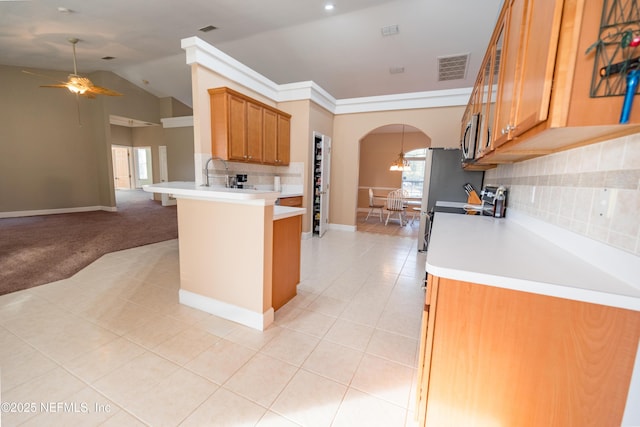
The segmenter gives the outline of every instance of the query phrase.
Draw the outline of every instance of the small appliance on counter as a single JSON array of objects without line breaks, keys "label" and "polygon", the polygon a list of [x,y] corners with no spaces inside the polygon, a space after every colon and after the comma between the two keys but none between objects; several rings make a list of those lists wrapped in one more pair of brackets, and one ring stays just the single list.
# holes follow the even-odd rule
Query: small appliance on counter
[{"label": "small appliance on counter", "polygon": [[244,188],[244,186],[247,181],[247,174],[237,174],[236,177],[236,184],[237,188]]},{"label": "small appliance on counter", "polygon": [[485,186],[481,192],[481,199],[484,212],[487,212],[498,218],[501,218],[505,216],[507,191],[506,187],[501,185],[502,186]]}]

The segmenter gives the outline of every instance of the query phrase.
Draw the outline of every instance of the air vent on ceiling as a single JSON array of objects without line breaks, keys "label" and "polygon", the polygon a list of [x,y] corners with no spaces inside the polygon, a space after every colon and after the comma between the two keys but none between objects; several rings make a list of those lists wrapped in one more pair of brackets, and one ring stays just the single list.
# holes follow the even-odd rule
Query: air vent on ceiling
[{"label": "air vent on ceiling", "polygon": [[208,25],[208,26],[203,27],[199,29],[199,31],[204,32],[209,32],[218,28],[212,25]]},{"label": "air vent on ceiling", "polygon": [[469,57],[469,53],[463,54],[438,57],[438,81],[445,81],[463,79],[465,78]]},{"label": "air vent on ceiling", "polygon": [[387,36],[394,35],[399,33],[399,27],[396,23],[396,25],[392,25],[386,26],[381,28],[381,32],[383,36]]},{"label": "air vent on ceiling", "polygon": [[404,67],[400,66],[393,66],[389,68],[390,75],[391,74],[397,74],[404,73],[405,70]]}]

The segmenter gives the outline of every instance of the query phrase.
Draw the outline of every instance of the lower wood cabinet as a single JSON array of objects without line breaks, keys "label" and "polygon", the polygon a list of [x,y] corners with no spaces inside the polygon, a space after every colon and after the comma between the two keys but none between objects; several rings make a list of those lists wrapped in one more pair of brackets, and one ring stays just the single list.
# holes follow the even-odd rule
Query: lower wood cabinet
[{"label": "lower wood cabinet", "polygon": [[282,197],[279,199],[279,203],[281,206],[296,207],[302,207],[303,203],[303,197],[301,196],[295,196],[291,197]]},{"label": "lower wood cabinet", "polygon": [[628,310],[430,276],[422,325],[416,412],[421,426],[616,426],[621,424],[640,335],[640,313]]},{"label": "lower wood cabinet", "polygon": [[285,304],[297,294],[297,286],[300,281],[301,232],[302,216],[298,215],[273,221],[273,245],[272,290],[272,305],[274,310],[277,310]]}]

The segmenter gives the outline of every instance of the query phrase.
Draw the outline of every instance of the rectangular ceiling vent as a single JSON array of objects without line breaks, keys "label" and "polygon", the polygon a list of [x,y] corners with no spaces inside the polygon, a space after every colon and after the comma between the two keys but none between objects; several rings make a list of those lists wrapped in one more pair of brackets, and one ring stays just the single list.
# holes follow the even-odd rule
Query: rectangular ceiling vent
[{"label": "rectangular ceiling vent", "polygon": [[461,54],[448,56],[442,56],[437,58],[438,62],[438,81],[444,81],[464,79],[465,78],[469,59],[469,53],[465,54]]},{"label": "rectangular ceiling vent", "polygon": [[208,25],[208,26],[203,27],[199,29],[199,31],[204,32],[209,32],[218,28],[212,25]]},{"label": "rectangular ceiling vent", "polygon": [[387,36],[394,35],[399,33],[399,27],[396,23],[396,25],[392,25],[386,26],[381,28],[381,32],[383,36]]}]

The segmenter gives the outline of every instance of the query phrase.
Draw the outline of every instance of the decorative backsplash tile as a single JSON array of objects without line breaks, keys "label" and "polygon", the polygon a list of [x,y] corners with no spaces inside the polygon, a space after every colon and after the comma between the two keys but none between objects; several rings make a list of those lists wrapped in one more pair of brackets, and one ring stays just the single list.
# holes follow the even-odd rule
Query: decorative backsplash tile
[{"label": "decorative backsplash tile", "polygon": [[[228,172],[223,167],[222,162],[216,161],[211,164],[209,171],[210,181],[211,185],[224,185],[225,175],[247,174],[247,180],[245,187],[250,188],[254,186],[273,186],[275,176],[280,176],[282,185],[303,185],[304,173],[304,162],[292,162],[287,166],[274,166],[255,164],[232,162],[226,162]],[[207,156],[202,156],[203,159]]]},{"label": "decorative backsplash tile", "polygon": [[515,209],[537,218],[640,256],[640,133],[624,137],[517,163],[501,165],[485,173],[485,185],[504,185],[508,187],[508,209]]}]

